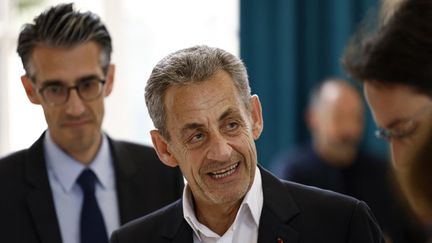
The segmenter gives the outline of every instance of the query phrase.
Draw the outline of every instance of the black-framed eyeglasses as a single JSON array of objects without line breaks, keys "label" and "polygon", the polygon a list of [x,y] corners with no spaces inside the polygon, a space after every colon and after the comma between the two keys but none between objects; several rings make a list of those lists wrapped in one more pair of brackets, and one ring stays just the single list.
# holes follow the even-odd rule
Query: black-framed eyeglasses
[{"label": "black-framed eyeglasses", "polygon": [[100,97],[102,93],[105,80],[94,77],[80,81],[79,83],[74,86],[66,86],[59,82],[51,83],[44,86],[36,90],[41,95],[45,102],[51,105],[63,105],[68,101],[71,90],[75,89],[78,95],[82,100],[87,101],[92,101]]},{"label": "black-framed eyeglasses", "polygon": [[385,140],[389,142],[393,139],[400,139],[408,136],[415,130],[416,126],[416,121],[415,123],[416,118],[425,113],[425,111],[430,110],[428,109],[432,107],[430,105],[426,105],[426,106],[420,109],[413,115],[409,118],[400,122],[392,128],[390,129],[383,128],[379,128],[375,131],[375,135],[377,138]]}]

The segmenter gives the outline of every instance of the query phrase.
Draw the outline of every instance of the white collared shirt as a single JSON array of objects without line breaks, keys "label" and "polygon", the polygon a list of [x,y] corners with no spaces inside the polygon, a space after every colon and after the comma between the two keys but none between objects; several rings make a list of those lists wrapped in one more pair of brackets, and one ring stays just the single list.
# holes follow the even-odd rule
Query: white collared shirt
[{"label": "white collared shirt", "polygon": [[[47,130],[44,140],[44,145],[49,181],[53,195],[55,208],[63,243],[80,243],[80,217],[83,199],[83,195],[81,187],[75,182],[83,170],[88,168],[80,163],[60,149],[53,141],[48,130]],[[119,227],[120,224],[115,183],[115,175],[109,146],[107,137],[103,134],[100,148],[95,158],[88,167],[96,174],[98,181],[96,185],[96,197],[104,219],[107,231],[109,237],[112,232]]]},{"label": "white collared shirt", "polygon": [[252,243],[257,242],[258,236],[258,230],[261,213],[263,205],[263,194],[261,176],[259,169],[256,167],[253,184],[243,200],[233,223],[227,231],[221,237],[206,226],[200,223],[196,217],[194,209],[191,191],[188,185],[186,183],[183,194],[183,209],[184,217],[194,232],[193,237],[194,243],[221,243],[244,242]]}]

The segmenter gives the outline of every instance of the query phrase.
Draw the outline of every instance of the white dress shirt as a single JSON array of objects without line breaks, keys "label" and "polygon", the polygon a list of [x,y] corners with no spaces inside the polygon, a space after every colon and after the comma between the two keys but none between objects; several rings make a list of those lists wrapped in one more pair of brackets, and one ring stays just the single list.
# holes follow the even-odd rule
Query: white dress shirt
[{"label": "white dress shirt", "polygon": [[256,170],[254,180],[252,186],[245,196],[237,213],[235,220],[228,230],[221,237],[206,226],[200,223],[196,217],[191,192],[189,186],[186,184],[183,194],[183,207],[184,217],[194,232],[193,237],[194,243],[228,243],[239,242],[256,243],[258,238],[258,229],[263,203],[263,194],[261,176],[259,169],[257,167]]},{"label": "white dress shirt", "polygon": [[[83,195],[81,187],[75,182],[83,170],[88,168],[68,155],[57,146],[50,137],[49,131],[47,131],[44,140],[44,145],[49,181],[53,195],[55,208],[63,243],[80,243],[80,216],[83,199]],[[88,167],[96,174],[98,180],[96,186],[96,197],[104,219],[107,231],[109,237],[113,230],[117,229],[120,225],[115,183],[115,175],[109,146],[107,137],[103,135],[101,146],[95,158]]]}]

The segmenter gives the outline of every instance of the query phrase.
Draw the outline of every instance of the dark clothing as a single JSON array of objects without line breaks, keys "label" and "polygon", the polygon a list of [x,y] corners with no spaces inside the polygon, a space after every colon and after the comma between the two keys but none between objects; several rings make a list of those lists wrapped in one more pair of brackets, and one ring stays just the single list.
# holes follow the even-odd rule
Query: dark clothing
[{"label": "dark clothing", "polygon": [[345,194],[366,202],[368,204],[384,232],[390,236],[394,243],[412,242],[423,242],[423,233],[414,219],[402,205],[400,198],[397,197],[395,186],[392,181],[390,164],[386,162],[360,152],[352,165],[346,168],[336,168],[323,161],[314,150],[310,142],[294,151],[282,154],[272,163],[275,174],[282,179],[317,187]]},{"label": "dark clothing", "polygon": [[[29,149],[23,150],[10,155],[0,160],[0,219],[0,228],[1,242],[16,243],[62,243],[61,235],[55,210],[52,192],[50,187],[44,155],[43,142],[43,134]],[[156,210],[180,198],[183,190],[183,180],[179,170],[167,167],[160,162],[155,152],[152,148],[136,144],[109,139],[109,142],[113,160],[115,173],[120,220],[120,225]]]},{"label": "dark clothing", "polygon": [[[285,242],[290,243],[314,243],[318,242],[325,243],[356,243],[383,242],[381,232],[375,220],[366,204],[355,199],[332,192],[280,180],[260,167],[262,178],[264,201],[259,226],[258,239],[259,243]],[[193,231],[183,217],[182,201],[180,200],[160,210],[128,224],[113,233],[110,243],[134,243],[141,242],[164,243],[172,242],[181,243],[193,243]]]}]

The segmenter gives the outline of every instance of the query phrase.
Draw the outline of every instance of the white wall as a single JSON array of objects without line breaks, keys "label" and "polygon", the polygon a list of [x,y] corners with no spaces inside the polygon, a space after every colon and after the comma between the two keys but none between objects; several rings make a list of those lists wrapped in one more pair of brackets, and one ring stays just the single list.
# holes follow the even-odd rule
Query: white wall
[{"label": "white wall", "polygon": [[[106,24],[112,35],[114,48],[113,61],[116,65],[116,77],[113,94],[106,99],[106,113],[103,127],[112,137],[150,144],[149,130],[153,128],[144,103],[144,86],[153,66],[163,57],[172,51],[198,44],[205,44],[222,48],[238,55],[239,51],[239,0],[143,0],[82,0],[75,1],[77,9],[90,10],[99,14]],[[0,83],[0,156],[30,146],[46,128],[42,110],[39,106],[33,105],[28,101],[20,82],[20,77],[23,73],[22,67],[15,50],[16,37],[22,24],[29,21],[49,4],[54,4],[62,1],[57,0],[45,1],[44,5],[36,7],[27,14],[14,16],[11,24],[13,28],[8,35],[9,42],[0,38],[0,55],[7,60],[6,64],[0,61],[0,80],[7,80]],[[13,6],[8,6],[9,12],[14,13]],[[3,27],[0,23],[0,34]],[[1,52],[6,48],[6,53]],[[6,68],[8,72],[2,72]]]}]

